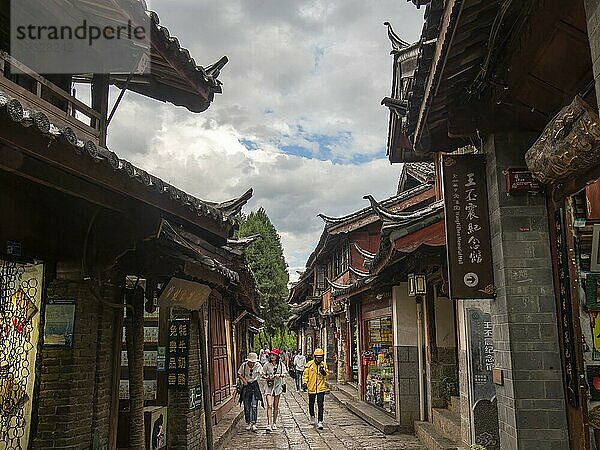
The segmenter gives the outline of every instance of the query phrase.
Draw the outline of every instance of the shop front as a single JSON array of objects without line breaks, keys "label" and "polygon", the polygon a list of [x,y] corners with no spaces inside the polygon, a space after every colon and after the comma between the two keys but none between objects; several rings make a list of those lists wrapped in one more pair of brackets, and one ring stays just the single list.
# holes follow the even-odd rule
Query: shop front
[{"label": "shop front", "polygon": [[361,357],[364,385],[363,389],[365,401],[380,408],[389,414],[395,415],[394,370],[394,362],[393,357],[394,345],[392,335],[392,310],[389,297],[385,300],[380,299],[373,303],[363,305],[363,351]]},{"label": "shop front", "polygon": [[[577,97],[569,106],[565,107],[549,125],[536,143],[531,147],[526,156],[528,165],[538,179],[544,183],[548,192],[548,206],[555,290],[559,320],[559,345],[562,358],[570,443],[584,449],[600,448],[600,211],[600,168],[597,164],[600,120],[595,109]],[[558,120],[569,126],[569,134],[564,137],[545,138],[555,127]],[[565,157],[570,153],[581,159],[567,165]]]}]

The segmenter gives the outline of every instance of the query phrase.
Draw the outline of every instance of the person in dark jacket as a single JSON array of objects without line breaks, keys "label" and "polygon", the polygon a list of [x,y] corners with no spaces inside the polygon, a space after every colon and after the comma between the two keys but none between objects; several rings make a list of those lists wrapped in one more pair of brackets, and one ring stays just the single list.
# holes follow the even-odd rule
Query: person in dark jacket
[{"label": "person in dark jacket", "polygon": [[257,415],[258,401],[264,409],[263,399],[258,381],[263,373],[262,366],[258,361],[258,357],[256,353],[252,352],[248,354],[247,360],[240,366],[238,373],[238,378],[242,383],[242,390],[239,402],[243,404],[247,431],[257,431]]}]

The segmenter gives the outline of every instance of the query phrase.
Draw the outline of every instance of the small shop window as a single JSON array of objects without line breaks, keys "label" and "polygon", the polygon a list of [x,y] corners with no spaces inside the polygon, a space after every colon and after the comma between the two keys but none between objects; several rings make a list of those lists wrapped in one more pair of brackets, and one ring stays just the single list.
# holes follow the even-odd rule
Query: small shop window
[{"label": "small shop window", "polygon": [[364,364],[367,370],[366,388],[367,386],[366,398],[367,402],[371,403],[383,409],[387,412],[393,414],[395,413],[393,376],[394,378],[393,355],[392,326],[391,316],[374,319],[366,321],[366,329],[367,347],[363,356]]}]

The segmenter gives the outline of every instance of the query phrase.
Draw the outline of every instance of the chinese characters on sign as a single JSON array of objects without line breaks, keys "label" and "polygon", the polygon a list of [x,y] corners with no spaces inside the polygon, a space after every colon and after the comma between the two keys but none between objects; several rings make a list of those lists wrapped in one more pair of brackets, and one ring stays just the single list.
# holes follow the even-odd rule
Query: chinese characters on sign
[{"label": "chinese characters on sign", "polygon": [[[490,385],[492,390],[495,389],[491,386],[492,378],[491,373],[494,366],[494,350],[491,317],[489,313],[484,313],[480,310],[471,308],[467,310],[469,323],[470,355],[473,377],[472,381],[474,393],[478,390],[478,385]],[[487,398],[484,394],[482,398]]]},{"label": "chinese characters on sign", "polygon": [[474,442],[491,450],[499,448],[498,414],[496,400],[496,392],[492,377],[492,372],[494,368],[494,351],[491,315],[477,308],[466,308],[468,351],[467,358],[470,369],[471,377],[469,381],[471,388],[470,404],[473,420]]},{"label": "chinese characters on sign", "polygon": [[494,298],[495,294],[488,213],[485,164],[484,154],[467,154],[463,155],[442,155],[444,199],[445,203],[447,246],[450,283],[450,294],[451,298],[472,299]]},{"label": "chinese characters on sign", "polygon": [[538,192],[542,190],[542,186],[540,182],[534,178],[532,173],[527,169],[523,169],[509,168],[504,171],[506,183],[506,190],[507,194],[534,192]]},{"label": "chinese characters on sign", "polygon": [[190,387],[189,390],[189,411],[194,410],[199,408],[202,404],[202,390],[201,386],[196,386],[194,387]]},{"label": "chinese characters on sign", "polygon": [[188,383],[188,366],[189,344],[189,320],[171,320],[169,324],[169,333],[168,352],[167,369],[168,387],[186,387]]}]

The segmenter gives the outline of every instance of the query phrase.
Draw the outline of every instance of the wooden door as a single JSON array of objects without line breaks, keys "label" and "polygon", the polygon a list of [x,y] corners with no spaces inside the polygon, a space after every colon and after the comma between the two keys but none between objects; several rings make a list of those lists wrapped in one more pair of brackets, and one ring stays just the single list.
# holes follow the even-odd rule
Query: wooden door
[{"label": "wooden door", "polygon": [[215,296],[210,299],[211,303],[210,308],[210,352],[212,368],[212,385],[213,409],[215,409],[227,400],[231,394],[231,383],[229,369],[229,357],[227,349],[227,340],[226,317],[229,313],[228,300]]}]

